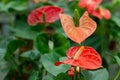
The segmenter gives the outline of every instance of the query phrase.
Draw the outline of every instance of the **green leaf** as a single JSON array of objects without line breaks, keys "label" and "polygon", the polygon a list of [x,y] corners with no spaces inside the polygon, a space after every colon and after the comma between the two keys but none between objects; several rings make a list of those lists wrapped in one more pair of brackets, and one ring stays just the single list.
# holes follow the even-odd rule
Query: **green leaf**
[{"label": "green leaf", "polygon": [[5,54],[6,50],[4,49],[0,49],[0,79],[3,80],[4,80],[5,76],[7,75],[9,70],[6,62],[4,59]]},{"label": "green leaf", "polygon": [[6,50],[4,49],[0,49],[0,66],[4,65],[6,62],[4,59],[5,54]]},{"label": "green leaf", "polygon": [[115,15],[111,18],[117,25],[118,26],[120,27],[120,17],[119,13],[115,13],[117,14],[113,14]]},{"label": "green leaf", "polygon": [[[21,38],[33,40],[38,34],[38,31],[33,30],[36,28],[39,30],[38,27],[35,26],[35,28],[30,27],[28,24],[22,21],[16,21],[15,24],[15,28],[10,28],[12,32],[13,30],[14,34],[14,35]],[[40,25],[39,27],[41,27]]]},{"label": "green leaf", "polygon": [[120,66],[120,58],[118,56],[114,56],[115,59],[118,65]]},{"label": "green leaf", "polygon": [[119,4],[120,2],[120,0],[113,0],[112,2],[115,4]]},{"label": "green leaf", "polygon": [[9,43],[7,46],[7,51],[5,57],[5,58],[9,58],[13,56],[14,52],[19,48],[25,45],[25,42],[20,40],[13,40],[10,42]]},{"label": "green leaf", "polygon": [[86,80],[102,80],[100,79],[104,80],[108,80],[109,76],[108,71],[105,69],[97,69],[99,70],[87,71],[88,70],[83,71],[84,77],[85,75]]},{"label": "green leaf", "polygon": [[39,72],[38,71],[34,71],[33,73],[28,80],[39,80]]},{"label": "green leaf", "polygon": [[14,4],[10,7],[17,11],[22,11],[27,9],[27,2],[25,1],[17,2],[13,1],[15,2],[10,2]]},{"label": "green leaf", "polygon": [[48,43],[49,42],[49,38],[47,34],[45,33],[40,33],[35,39],[34,41],[35,45],[35,46],[39,51],[39,52],[43,54],[49,52],[50,50]]},{"label": "green leaf", "polygon": [[27,5],[28,1],[11,1],[7,3],[3,3],[3,1],[0,5],[0,11],[9,12],[11,8],[12,9],[18,11],[28,10],[27,9]]},{"label": "green leaf", "polygon": [[0,47],[0,61],[4,58],[6,50],[5,49],[1,49]]},{"label": "green leaf", "polygon": [[40,53],[39,52],[34,50],[29,50],[31,51],[27,51],[21,54],[20,56],[24,58],[27,58],[33,60],[41,58],[40,57]]},{"label": "green leaf", "polygon": [[66,55],[66,52],[70,46],[70,43],[68,39],[63,35],[59,33],[55,33],[53,36],[53,39],[52,39],[54,43],[54,51],[62,55]]},{"label": "green leaf", "polygon": [[42,80],[53,80],[53,75],[49,74],[48,74],[44,76],[43,76]]},{"label": "green leaf", "polygon": [[71,79],[68,75],[64,73],[60,73],[60,74],[56,76],[54,80],[71,80]]},{"label": "green leaf", "polygon": [[58,57],[57,53],[53,53],[49,54],[45,54],[41,57],[41,61],[44,67],[47,71],[55,76],[56,76],[60,73],[64,73],[71,67],[68,65],[62,64],[58,66],[55,66],[54,63],[59,61],[58,58],[59,60],[59,55]]}]

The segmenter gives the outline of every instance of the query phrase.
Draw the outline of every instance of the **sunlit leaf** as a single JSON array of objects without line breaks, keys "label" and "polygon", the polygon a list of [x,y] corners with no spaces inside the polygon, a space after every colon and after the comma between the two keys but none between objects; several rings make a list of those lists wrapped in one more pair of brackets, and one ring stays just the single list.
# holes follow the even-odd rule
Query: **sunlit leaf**
[{"label": "sunlit leaf", "polygon": [[71,67],[69,66],[64,64],[58,65],[60,66],[55,66],[54,63],[58,61],[59,61],[59,55],[58,57],[57,53],[53,53],[49,54],[44,54],[41,58],[42,63],[44,67],[47,71],[55,76],[56,76],[60,73],[64,73]]}]

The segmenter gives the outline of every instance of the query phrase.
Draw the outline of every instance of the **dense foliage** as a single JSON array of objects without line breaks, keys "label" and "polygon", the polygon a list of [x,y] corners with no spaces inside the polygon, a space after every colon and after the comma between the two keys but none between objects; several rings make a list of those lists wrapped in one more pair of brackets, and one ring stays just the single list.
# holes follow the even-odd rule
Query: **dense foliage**
[{"label": "dense foliage", "polygon": [[[0,80],[72,80],[74,79],[73,75],[77,74],[77,76],[78,80],[119,80],[120,74],[120,35],[120,0],[104,0],[100,2],[97,2],[101,5],[94,11],[96,12],[91,13],[91,9],[89,9],[90,6],[85,7],[81,7],[82,5],[78,5],[79,1],[85,1],[83,0],[0,0]],[[58,15],[55,19],[57,20],[50,21],[51,16],[52,18],[55,14],[59,14],[57,12],[53,12],[54,15],[50,15],[49,12],[45,11],[42,14],[43,17],[41,17],[40,16],[40,12],[38,17],[31,15],[31,12],[43,6],[55,6],[59,7],[63,9],[65,14],[68,14],[75,18],[74,11],[76,9],[77,9],[80,16],[79,18],[83,15],[86,10],[88,10],[88,11],[90,18],[96,22],[97,26],[96,30],[95,30],[81,42],[81,44],[77,43],[68,36],[64,31],[62,27],[63,26],[61,21],[60,20]],[[99,66],[99,68],[93,70],[83,69],[77,72],[70,65],[57,63],[61,65],[57,66],[55,64],[56,62],[60,62],[65,61],[67,57],[66,54],[69,48],[73,46],[80,46],[78,45],[84,46],[88,46],[92,47],[97,51],[96,56],[99,52],[99,54],[102,60],[102,66],[99,65],[97,67]],[[31,22],[36,23],[31,25],[30,26],[28,19],[28,15],[30,18],[30,24]],[[104,14],[99,14],[99,10],[103,9]],[[36,19],[40,21],[41,18],[42,18],[41,22],[34,21],[36,20]],[[45,17],[44,13],[47,13],[47,17]],[[36,15],[37,13],[33,14]],[[63,11],[60,12],[63,13]],[[47,20],[44,19],[46,18]]]}]

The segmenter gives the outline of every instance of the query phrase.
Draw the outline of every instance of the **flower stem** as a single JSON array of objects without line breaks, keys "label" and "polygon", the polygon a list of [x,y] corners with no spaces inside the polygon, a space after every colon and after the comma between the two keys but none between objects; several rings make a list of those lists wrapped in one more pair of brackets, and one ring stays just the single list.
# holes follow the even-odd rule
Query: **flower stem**
[{"label": "flower stem", "polygon": [[74,68],[74,80],[77,80],[77,76],[76,65]]},{"label": "flower stem", "polygon": [[120,76],[120,68],[117,74],[114,79],[114,80],[118,80],[118,79]]},{"label": "flower stem", "polygon": [[77,9],[75,9],[74,12],[74,16],[73,20],[74,18],[74,23],[76,27],[79,27],[79,13]]},{"label": "flower stem", "polygon": [[44,12],[42,14],[43,22],[46,23],[46,16]]}]

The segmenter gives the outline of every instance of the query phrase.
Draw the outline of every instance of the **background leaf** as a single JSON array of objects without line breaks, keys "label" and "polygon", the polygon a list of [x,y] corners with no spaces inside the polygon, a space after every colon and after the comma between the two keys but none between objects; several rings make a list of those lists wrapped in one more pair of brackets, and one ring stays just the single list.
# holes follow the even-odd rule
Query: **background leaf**
[{"label": "background leaf", "polygon": [[64,73],[61,73],[57,75],[54,80],[71,80],[70,76],[68,76],[68,75]]},{"label": "background leaf", "polygon": [[[10,28],[11,31],[15,33],[13,34],[18,37],[26,39],[33,40],[43,28],[43,26],[39,26],[31,27],[25,22],[21,21],[16,21],[15,24],[16,22],[15,27],[16,28]],[[35,29],[39,30],[39,32],[35,30]],[[38,27],[39,27],[39,28],[38,29]]]},{"label": "background leaf", "polygon": [[105,69],[97,69],[99,70],[89,71],[83,71],[84,77],[85,75],[86,80],[102,80],[100,79],[104,80],[108,80],[109,79],[109,75],[107,70]]},{"label": "background leaf", "polygon": [[40,53],[38,51],[34,50],[28,50],[30,51],[23,52],[20,56],[20,57],[25,58],[32,60],[35,60],[40,58]]},{"label": "background leaf", "polygon": [[115,58],[115,59],[118,65],[120,66],[120,59],[117,55],[113,57]]}]

